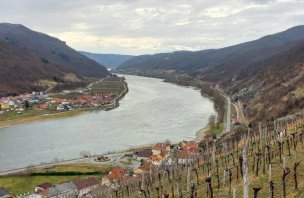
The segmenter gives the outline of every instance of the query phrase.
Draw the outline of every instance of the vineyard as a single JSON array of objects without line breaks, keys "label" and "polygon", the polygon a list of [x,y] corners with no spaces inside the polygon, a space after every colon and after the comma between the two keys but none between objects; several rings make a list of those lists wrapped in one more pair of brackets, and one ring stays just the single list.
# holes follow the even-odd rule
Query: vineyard
[{"label": "vineyard", "polygon": [[207,141],[202,145],[203,152],[188,160],[183,164],[179,163],[174,151],[171,155],[172,162],[155,169],[151,169],[145,173],[131,179],[118,181],[112,188],[108,188],[96,191],[94,197],[125,198],[150,198],[154,197],[161,198],[197,198],[206,197],[210,198],[239,197],[272,197],[304,197],[304,114],[300,113],[289,117],[269,123],[259,123],[258,127],[252,129],[248,128],[225,134],[220,139],[216,140]]}]

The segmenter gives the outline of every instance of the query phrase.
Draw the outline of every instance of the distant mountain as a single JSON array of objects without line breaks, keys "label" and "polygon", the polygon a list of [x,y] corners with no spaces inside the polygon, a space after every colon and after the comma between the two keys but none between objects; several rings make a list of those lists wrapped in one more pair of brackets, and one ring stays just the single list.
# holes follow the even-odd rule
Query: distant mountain
[{"label": "distant mountain", "polygon": [[28,91],[34,88],[48,87],[48,84],[60,83],[67,84],[73,82],[82,82],[84,78],[89,77],[99,78],[104,77],[110,74],[105,67],[88,58],[66,45],[66,43],[56,38],[37,32],[31,30],[22,25],[4,23],[0,23],[0,67],[1,71],[0,78],[0,94]]},{"label": "distant mountain", "polygon": [[116,68],[122,64],[124,62],[134,57],[134,56],[129,55],[111,54],[103,54],[93,53],[80,51],[78,52],[86,56],[91,59],[96,61],[96,62],[106,66],[108,68],[112,69]]},{"label": "distant mountain", "polygon": [[[225,73],[231,68],[236,69],[233,67],[241,67],[242,70],[259,61],[262,61],[279,53],[287,50],[299,41],[304,39],[304,26],[298,26],[279,33],[267,36],[266,36],[257,40],[236,45],[219,49],[198,51],[194,52],[186,51],[181,51],[170,53],[165,53],[150,55],[144,55],[135,57],[123,63],[117,70],[132,72],[148,72],[152,70],[170,70],[179,73],[187,73],[193,76],[198,76],[205,77],[209,80],[215,79],[217,80],[219,72],[227,71]],[[210,68],[214,69],[218,66],[217,70],[222,70],[216,72],[215,76],[210,76]],[[208,71],[208,77],[206,77],[206,71]]]},{"label": "distant mountain", "polygon": [[[261,119],[281,116],[288,111],[304,108],[304,90],[303,86],[304,82],[304,61],[303,57],[304,37],[304,26],[296,26],[285,31],[278,33],[266,36],[256,40],[232,46],[219,49],[207,50],[192,52],[180,52],[166,53],[151,55],[146,55],[135,57],[123,63],[117,70],[121,72],[150,76],[167,78],[190,79],[196,79],[204,81],[210,81],[220,85],[226,89],[235,99],[240,98],[247,106],[246,111],[254,121]],[[289,98],[292,94],[297,95],[297,98]],[[293,104],[288,106],[287,104]]]}]

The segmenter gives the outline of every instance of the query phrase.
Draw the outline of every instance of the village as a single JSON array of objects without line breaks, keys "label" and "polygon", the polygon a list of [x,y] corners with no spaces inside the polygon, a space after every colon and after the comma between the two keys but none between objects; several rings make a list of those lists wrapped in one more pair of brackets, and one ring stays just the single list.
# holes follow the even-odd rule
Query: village
[{"label": "village", "polygon": [[108,78],[91,84],[85,88],[81,88],[74,90],[65,90],[61,92],[57,93],[46,93],[42,91],[34,91],[31,93],[27,93],[14,96],[9,96],[0,98],[0,121],[4,121],[7,120],[46,114],[52,114],[62,112],[72,111],[77,110],[84,110],[109,109],[113,108],[117,105],[115,100],[120,97],[127,91],[126,84],[123,79],[119,78]]},{"label": "village", "polygon": [[27,108],[32,107],[39,110],[47,110],[60,112],[65,111],[70,111],[76,109],[88,108],[99,107],[103,105],[113,103],[113,98],[114,100],[115,95],[111,93],[100,93],[100,94],[84,90],[81,90],[76,92],[69,92],[69,94],[77,93],[78,97],[74,99],[66,99],[64,95],[57,97],[52,97],[47,94],[43,92],[33,92],[30,94],[25,94],[16,96],[4,97],[0,99],[0,110],[1,108],[0,114],[4,114],[8,112],[15,112],[19,114],[23,113]]},{"label": "village", "polygon": [[[105,175],[100,180],[93,176],[90,176],[84,179],[77,179],[69,181],[65,181],[58,184],[52,184],[47,181],[36,186],[33,190],[33,192],[28,192],[21,195],[15,196],[16,197],[37,198],[58,197],[101,197],[105,196],[107,192],[111,192],[120,186],[120,185],[134,183],[141,181],[143,174],[148,174],[152,171],[161,171],[166,172],[165,167],[172,164],[177,158],[177,163],[183,165],[194,161],[196,157],[202,150],[196,142],[192,141],[181,141],[180,143],[172,145],[169,143],[158,143],[149,148],[142,148],[127,154],[126,154],[120,158],[129,158],[130,161],[138,161],[138,166],[113,166],[112,170]],[[15,197],[8,193],[5,189],[0,187],[0,197],[2,198]],[[100,156],[95,160],[100,160],[104,156]]]}]

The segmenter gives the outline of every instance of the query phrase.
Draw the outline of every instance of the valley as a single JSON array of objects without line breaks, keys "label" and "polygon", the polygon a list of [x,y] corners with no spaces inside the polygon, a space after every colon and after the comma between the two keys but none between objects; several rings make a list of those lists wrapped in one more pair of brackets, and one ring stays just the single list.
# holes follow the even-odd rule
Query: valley
[{"label": "valley", "polygon": [[0,198],[215,198],[271,198],[304,197],[304,39],[303,11],[304,2],[295,0],[249,1],[184,1],[143,0],[139,1],[65,1],[4,1],[0,8],[0,23]]}]

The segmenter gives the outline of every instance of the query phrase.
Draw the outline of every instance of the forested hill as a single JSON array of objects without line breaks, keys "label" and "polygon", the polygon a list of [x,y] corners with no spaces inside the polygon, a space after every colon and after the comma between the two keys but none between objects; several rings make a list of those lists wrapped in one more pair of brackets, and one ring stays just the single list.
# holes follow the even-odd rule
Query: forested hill
[{"label": "forested hill", "polygon": [[203,75],[206,69],[216,67],[220,67],[227,71],[230,67],[242,66],[242,68],[248,67],[252,64],[257,63],[257,62],[274,56],[274,55],[287,50],[295,44],[304,39],[304,26],[297,26],[283,32],[263,37],[257,40],[219,49],[207,50],[193,52],[187,51],[179,51],[171,53],[165,53],[150,55],[144,55],[135,57],[123,63],[119,68],[119,70],[132,71],[139,71],[162,69],[171,69],[178,73],[187,72],[185,73],[194,74],[198,76]]},{"label": "forested hill", "polygon": [[[221,85],[235,99],[241,99],[244,103],[246,107],[246,113],[254,120],[266,119],[261,115],[268,111],[272,113],[267,115],[269,119],[286,114],[287,107],[292,111],[304,107],[303,101],[304,97],[303,85],[304,81],[303,71],[304,59],[303,61],[304,31],[304,26],[296,26],[285,31],[278,33],[266,36],[256,40],[232,46],[219,49],[192,52],[186,51],[139,56],[131,59],[123,63],[117,70],[128,73],[167,78],[169,77],[195,79],[212,82]],[[294,96],[292,99],[289,95]],[[260,115],[256,115],[258,111]]]},{"label": "forested hill", "polygon": [[[1,71],[0,82],[0,94],[6,94],[27,91],[40,87],[42,81],[47,82],[57,81],[61,83],[68,83],[68,81],[74,81],[81,82],[83,78],[90,77],[99,78],[104,77],[110,74],[105,67],[79,53],[73,49],[66,45],[66,43],[58,39],[45,34],[33,31],[22,25],[4,23],[0,23],[0,67]],[[43,85],[47,89],[48,83]]]}]

